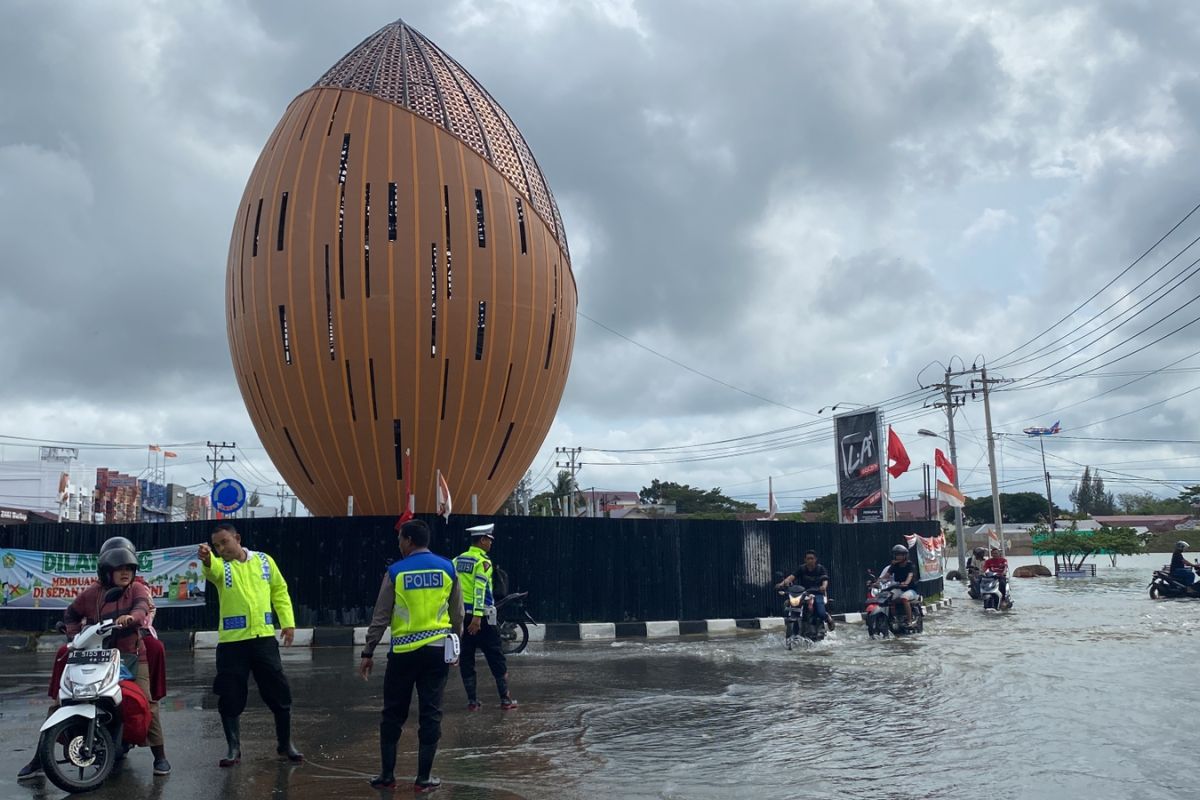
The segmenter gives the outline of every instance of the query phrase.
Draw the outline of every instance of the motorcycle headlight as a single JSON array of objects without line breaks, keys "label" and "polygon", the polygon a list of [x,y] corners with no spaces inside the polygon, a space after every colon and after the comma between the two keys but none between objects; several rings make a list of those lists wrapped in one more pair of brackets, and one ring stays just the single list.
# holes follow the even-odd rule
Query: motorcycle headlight
[{"label": "motorcycle headlight", "polygon": [[787,599],[788,604],[792,607],[798,607],[801,603],[802,595],[789,595]]},{"label": "motorcycle headlight", "polygon": [[86,680],[73,681],[69,669],[64,671],[62,683],[72,697],[78,699],[92,699],[98,697],[101,688],[114,679],[114,672],[118,667],[119,663],[115,658],[101,669],[88,676]]}]

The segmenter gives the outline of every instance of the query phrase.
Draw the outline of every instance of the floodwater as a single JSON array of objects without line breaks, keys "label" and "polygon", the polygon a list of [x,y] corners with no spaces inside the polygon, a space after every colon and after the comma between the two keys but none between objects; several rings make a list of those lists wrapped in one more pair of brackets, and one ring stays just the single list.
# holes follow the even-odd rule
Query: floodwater
[{"label": "floodwater", "polygon": [[[957,606],[929,617],[924,634],[904,640],[869,641],[861,625],[843,625],[825,642],[786,652],[779,634],[747,632],[727,637],[531,645],[531,652],[510,659],[510,678],[522,708],[506,714],[494,706],[468,715],[456,672],[448,685],[444,733],[435,773],[448,782],[435,798],[840,798],[873,796],[891,798],[1166,798],[1197,796],[1190,731],[1197,690],[1196,657],[1200,650],[1200,601],[1151,601],[1145,589],[1152,569],[1166,563],[1163,555],[1121,558],[1114,569],[1103,559],[1095,580],[1014,579],[1015,609],[985,613],[952,582],[947,589]],[[171,690],[163,714],[174,775],[151,779],[149,752],[134,751],[124,772],[91,798],[311,798],[374,797],[365,781],[376,767],[380,679],[365,684],[352,676],[356,651],[339,649],[290,653],[286,664],[296,695],[296,740],[310,760],[300,767],[281,766],[274,760],[269,716],[253,696],[242,726],[248,758],[234,771],[214,767],[222,748],[218,718],[205,691],[214,667],[211,654],[171,656]],[[0,798],[60,797],[47,781],[18,786],[11,778],[27,757],[41,713],[47,656],[0,656]],[[405,730],[398,771],[409,776],[415,760],[413,731]],[[487,686],[486,667],[480,661],[481,686]]]}]

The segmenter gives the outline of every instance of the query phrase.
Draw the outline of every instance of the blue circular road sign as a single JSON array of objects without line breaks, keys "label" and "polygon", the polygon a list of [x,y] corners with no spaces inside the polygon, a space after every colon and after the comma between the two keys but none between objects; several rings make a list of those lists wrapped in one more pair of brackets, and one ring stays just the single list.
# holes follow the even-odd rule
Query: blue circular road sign
[{"label": "blue circular road sign", "polygon": [[226,514],[235,512],[245,504],[246,498],[245,486],[235,479],[224,479],[214,484],[210,497],[213,507],[221,513]]}]

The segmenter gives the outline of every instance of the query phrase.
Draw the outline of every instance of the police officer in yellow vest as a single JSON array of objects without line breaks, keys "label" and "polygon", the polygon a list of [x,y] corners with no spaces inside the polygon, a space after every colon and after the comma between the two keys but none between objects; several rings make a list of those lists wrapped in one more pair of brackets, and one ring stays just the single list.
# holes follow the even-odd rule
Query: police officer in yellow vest
[{"label": "police officer in yellow vest", "polygon": [[419,715],[418,740],[418,768],[413,790],[419,793],[435,790],[441,782],[430,774],[441,734],[442,698],[450,664],[457,661],[457,637],[462,628],[463,616],[462,595],[452,562],[429,551],[430,529],[422,520],[408,520],[399,529],[399,546],[402,558],[390,566],[383,579],[361,657],[359,673],[365,681],[372,671],[374,650],[390,627],[390,643],[383,686],[384,700],[380,730],[381,773],[369,782],[377,790],[395,787],[396,748],[408,717],[414,686],[417,692]]},{"label": "police officer in yellow vest", "polygon": [[494,524],[485,524],[466,529],[471,539],[470,548],[456,559],[455,566],[463,583],[465,611],[470,622],[463,634],[460,670],[468,702],[468,711],[478,711],[481,707],[476,692],[475,650],[482,650],[496,683],[502,710],[516,709],[517,703],[510,695],[507,679],[506,660],[501,648],[493,591],[493,566],[489,556],[495,537]]},{"label": "police officer in yellow vest", "polygon": [[295,625],[293,611],[286,583],[272,556],[242,547],[240,536],[232,524],[222,522],[212,534],[212,546],[200,544],[198,554],[208,586],[217,588],[220,604],[220,620],[216,662],[217,675],[213,684],[228,748],[227,756],[218,762],[222,768],[239,764],[241,756],[239,718],[246,705],[249,675],[253,674],[261,696],[274,715],[278,754],[293,762],[303,762],[303,756],[293,745],[291,739],[291,691],[281,663],[274,625],[278,621],[284,646],[292,646]]}]

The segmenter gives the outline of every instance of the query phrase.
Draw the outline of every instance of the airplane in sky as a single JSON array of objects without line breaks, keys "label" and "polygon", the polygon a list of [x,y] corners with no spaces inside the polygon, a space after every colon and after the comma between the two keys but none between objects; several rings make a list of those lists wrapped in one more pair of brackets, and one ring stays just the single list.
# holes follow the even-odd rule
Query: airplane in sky
[{"label": "airplane in sky", "polygon": [[1057,420],[1050,428],[1038,426],[1030,427],[1023,429],[1024,433],[1029,436],[1045,436],[1057,434],[1061,432],[1060,424]]}]

